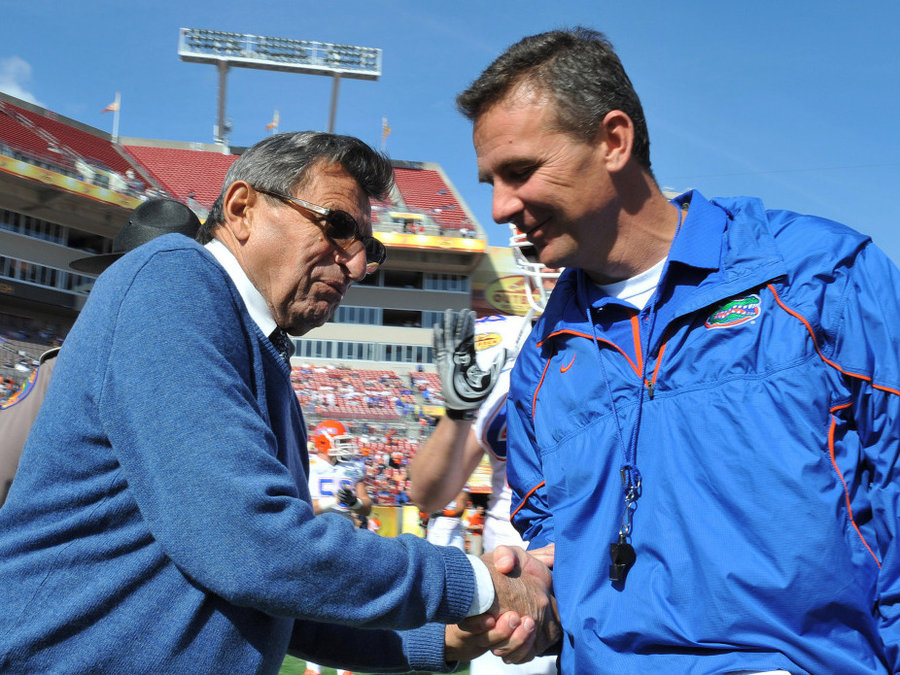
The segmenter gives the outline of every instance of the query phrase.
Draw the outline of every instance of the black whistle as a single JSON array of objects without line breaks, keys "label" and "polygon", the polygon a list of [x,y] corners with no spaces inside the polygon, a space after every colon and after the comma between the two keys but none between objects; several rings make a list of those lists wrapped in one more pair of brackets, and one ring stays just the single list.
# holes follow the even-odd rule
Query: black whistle
[{"label": "black whistle", "polygon": [[626,540],[624,536],[620,536],[618,542],[610,544],[610,555],[611,563],[609,567],[609,573],[610,581],[624,583],[627,574],[636,559],[636,554],[634,549]]}]

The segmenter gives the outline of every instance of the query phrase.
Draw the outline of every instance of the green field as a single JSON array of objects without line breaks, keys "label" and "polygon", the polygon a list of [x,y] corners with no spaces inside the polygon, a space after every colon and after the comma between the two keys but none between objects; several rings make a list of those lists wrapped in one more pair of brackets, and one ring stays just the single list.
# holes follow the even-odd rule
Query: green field
[{"label": "green field", "polygon": [[[305,669],[305,661],[287,655],[279,671],[279,675],[304,675]],[[463,675],[468,675],[469,671],[468,664],[463,664],[454,672]],[[323,675],[337,675],[334,669],[322,666],[321,670]],[[355,675],[362,675],[361,673],[355,672]]]}]

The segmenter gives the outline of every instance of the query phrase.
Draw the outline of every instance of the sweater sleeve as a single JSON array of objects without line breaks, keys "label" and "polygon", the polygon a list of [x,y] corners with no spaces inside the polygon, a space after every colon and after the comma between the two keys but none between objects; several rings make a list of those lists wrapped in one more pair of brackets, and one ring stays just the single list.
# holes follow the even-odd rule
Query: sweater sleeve
[{"label": "sweater sleeve", "polygon": [[319,664],[356,671],[387,673],[417,671],[436,673],[451,672],[457,664],[444,662],[444,624],[430,623],[419,628],[405,631],[395,631],[379,629],[363,629],[298,621],[295,626],[289,649],[290,655],[309,659]]},{"label": "sweater sleeve", "polygon": [[366,627],[414,628],[429,621],[454,622],[465,616],[473,596],[474,581],[471,567],[462,551],[431,546],[411,535],[390,539],[359,530],[341,516],[314,517],[310,503],[299,492],[296,480],[277,456],[278,443],[267,421],[267,411],[260,404],[260,338],[223,269],[197,249],[155,253],[132,277],[119,280],[121,299],[100,359],[100,421],[153,541],[195,585],[238,606],[252,607],[269,614]]}]

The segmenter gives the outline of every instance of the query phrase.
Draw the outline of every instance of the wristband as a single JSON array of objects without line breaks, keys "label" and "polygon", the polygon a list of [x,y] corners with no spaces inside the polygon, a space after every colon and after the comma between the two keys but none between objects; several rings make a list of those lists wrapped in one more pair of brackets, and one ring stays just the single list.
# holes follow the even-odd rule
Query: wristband
[{"label": "wristband", "polygon": [[477,413],[477,409],[471,409],[459,410],[447,408],[445,410],[446,416],[453,420],[471,421],[475,419]]},{"label": "wristband", "polygon": [[364,506],[362,500],[357,497],[357,498],[354,504],[349,506],[348,508],[354,511],[360,511]]}]

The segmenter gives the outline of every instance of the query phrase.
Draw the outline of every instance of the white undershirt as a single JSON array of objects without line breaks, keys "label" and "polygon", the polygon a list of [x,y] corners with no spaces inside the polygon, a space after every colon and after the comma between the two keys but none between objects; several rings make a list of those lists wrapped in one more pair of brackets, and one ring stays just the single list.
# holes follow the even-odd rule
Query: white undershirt
[{"label": "white undershirt", "polygon": [[666,257],[652,267],[636,276],[618,282],[602,285],[597,283],[598,287],[608,295],[627,302],[633,305],[639,309],[643,308],[652,296],[659,282],[666,260]]}]

